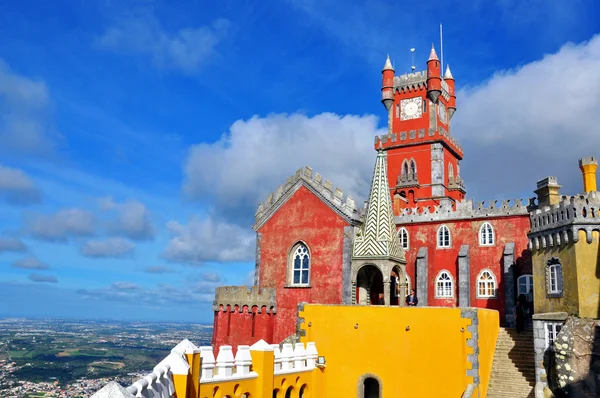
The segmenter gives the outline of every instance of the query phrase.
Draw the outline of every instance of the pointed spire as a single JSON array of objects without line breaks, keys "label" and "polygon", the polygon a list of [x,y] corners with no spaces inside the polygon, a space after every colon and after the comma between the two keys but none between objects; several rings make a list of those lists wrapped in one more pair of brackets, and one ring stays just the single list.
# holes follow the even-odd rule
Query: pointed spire
[{"label": "pointed spire", "polygon": [[367,211],[360,235],[357,235],[353,244],[353,258],[371,258],[390,259],[401,263],[405,262],[404,252],[401,247],[398,235],[397,236],[393,214],[391,198],[389,192],[386,161],[386,152],[380,149],[378,152],[376,162]]},{"label": "pointed spire", "polygon": [[439,60],[439,59],[436,52],[433,44],[432,43],[432,47],[428,61],[435,60]]},{"label": "pointed spire", "polygon": [[454,79],[450,70],[449,64],[448,64],[444,75],[444,79],[450,79],[454,80]]},{"label": "pointed spire", "polygon": [[391,61],[388,53],[387,57],[386,62],[385,62],[383,70],[390,70],[394,71]]}]

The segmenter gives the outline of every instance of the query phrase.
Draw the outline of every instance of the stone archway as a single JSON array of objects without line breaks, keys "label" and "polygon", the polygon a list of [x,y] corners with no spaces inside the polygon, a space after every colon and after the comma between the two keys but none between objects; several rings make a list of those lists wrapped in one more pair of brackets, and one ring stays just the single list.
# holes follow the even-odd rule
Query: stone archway
[{"label": "stone archway", "polygon": [[363,374],[359,379],[357,385],[357,398],[382,398],[382,391],[383,387],[381,379],[377,376],[373,374]]},{"label": "stone archway", "polygon": [[379,295],[384,293],[384,277],[380,269],[376,265],[368,264],[363,266],[358,270],[356,278],[356,304],[367,305],[373,305],[378,304]]}]

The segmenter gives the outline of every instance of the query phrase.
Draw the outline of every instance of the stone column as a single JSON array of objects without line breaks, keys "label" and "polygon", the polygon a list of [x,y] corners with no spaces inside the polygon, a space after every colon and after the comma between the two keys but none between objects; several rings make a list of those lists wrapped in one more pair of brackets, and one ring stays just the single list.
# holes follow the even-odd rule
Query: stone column
[{"label": "stone column", "polygon": [[352,283],[351,280],[351,265],[352,239],[354,228],[353,226],[345,226],[344,231],[342,261],[342,304],[356,304],[355,295],[355,290],[356,282]]},{"label": "stone column", "polygon": [[259,286],[260,280],[260,249],[262,234],[257,232],[256,235],[256,243],[255,260],[254,281],[253,280],[254,286]]},{"label": "stone column", "polygon": [[515,283],[514,268],[515,268],[514,261],[514,249],[515,245],[514,242],[510,242],[505,245],[505,248],[503,254],[503,279],[504,285],[505,307],[505,323],[506,327],[516,327],[516,322],[513,313],[513,309],[515,305],[515,294],[514,287]]},{"label": "stone column", "polygon": [[384,282],[384,295],[385,305],[390,305],[391,301],[390,288],[390,282],[388,281],[386,282]]},{"label": "stone column", "polygon": [[422,306],[428,306],[428,251],[427,247],[421,247],[418,251],[416,265],[416,293]]},{"label": "stone column", "polygon": [[469,245],[461,245],[458,256],[458,285],[459,307],[470,307],[470,294],[471,290],[470,277],[470,266]]},{"label": "stone column", "polygon": [[399,284],[400,289],[400,293],[398,298],[399,302],[399,306],[402,307],[406,306],[405,299],[407,298],[405,297],[406,287],[407,285],[406,282]]}]

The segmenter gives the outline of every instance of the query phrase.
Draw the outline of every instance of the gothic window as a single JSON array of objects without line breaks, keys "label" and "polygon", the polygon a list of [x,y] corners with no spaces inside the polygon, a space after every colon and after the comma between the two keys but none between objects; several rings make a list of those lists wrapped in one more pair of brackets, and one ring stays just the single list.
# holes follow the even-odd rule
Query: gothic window
[{"label": "gothic window", "polygon": [[488,222],[486,222],[482,224],[482,225],[479,232],[479,244],[482,246],[490,246],[494,244],[494,233],[492,225]]},{"label": "gothic window", "polygon": [[298,286],[309,286],[310,264],[310,254],[308,250],[307,246],[302,243],[297,243],[294,247],[291,252],[291,284]]},{"label": "gothic window", "polygon": [[411,179],[416,179],[417,173],[416,175],[417,171],[416,168],[416,164],[414,160],[412,160],[411,159],[410,164]]},{"label": "gothic window", "polygon": [[444,270],[437,275],[436,282],[436,295],[435,293],[436,298],[450,298],[454,297],[453,280],[449,272]]},{"label": "gothic window", "polygon": [[408,161],[407,163],[406,159],[403,163],[403,169],[402,174],[407,177],[408,177],[409,171]]},{"label": "gothic window", "polygon": [[398,103],[396,106],[396,118],[399,118],[400,116],[400,106]]},{"label": "gothic window", "polygon": [[449,248],[451,244],[450,233],[450,232],[447,226],[443,225],[438,229],[437,234],[437,247],[440,248]]},{"label": "gothic window", "polygon": [[486,269],[481,272],[478,276],[477,281],[477,298],[496,298],[496,279],[494,275],[491,271]]},{"label": "gothic window", "polygon": [[563,283],[562,266],[559,259],[555,258],[551,258],[547,263],[546,272],[546,279],[547,297],[563,297]]},{"label": "gothic window", "polygon": [[409,248],[409,234],[405,227],[401,227],[398,233],[401,245],[404,250],[408,250]]},{"label": "gothic window", "polygon": [[448,175],[450,183],[453,183],[454,181],[454,173],[453,166],[454,165],[450,164],[448,166]]},{"label": "gothic window", "polygon": [[518,295],[524,294],[525,295],[529,294],[531,290],[532,292],[533,286],[533,279],[532,275],[522,275],[518,277],[517,281],[518,291]]}]

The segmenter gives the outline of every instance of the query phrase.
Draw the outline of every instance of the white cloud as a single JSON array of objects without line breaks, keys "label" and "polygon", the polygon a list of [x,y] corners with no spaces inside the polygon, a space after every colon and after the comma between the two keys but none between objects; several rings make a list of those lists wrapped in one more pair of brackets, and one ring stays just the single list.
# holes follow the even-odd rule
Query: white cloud
[{"label": "white cloud", "polygon": [[170,304],[174,304],[196,302],[209,302],[213,300],[215,294],[199,294],[195,293],[188,288],[180,288],[165,284],[159,284],[154,288],[142,287],[130,282],[116,282],[105,288],[93,289],[79,289],[77,293],[87,299],[97,299],[145,306],[147,307],[164,308]]},{"label": "white cloud", "polygon": [[103,258],[111,257],[115,258],[119,258],[132,256],[136,246],[135,244],[122,238],[109,238],[105,240],[91,240],[84,244],[80,251],[83,255],[88,257]]},{"label": "white cloud", "polygon": [[46,156],[53,154],[60,135],[54,130],[51,108],[51,103],[47,87],[43,81],[30,79],[13,72],[4,61],[0,58],[0,153],[11,155],[18,153],[20,157],[29,155]]},{"label": "white cloud", "polygon": [[103,35],[96,40],[99,46],[110,50],[149,57],[156,67],[160,69],[178,70],[190,74],[196,72],[204,65],[217,55],[217,47],[227,34],[229,22],[223,19],[217,19],[211,25],[180,29],[174,33],[168,32],[163,28],[157,18],[147,12],[142,12],[138,15],[131,15],[122,19],[116,24],[107,29]]},{"label": "white cloud", "polygon": [[164,273],[170,273],[174,271],[170,268],[163,266],[159,266],[161,265],[157,266],[149,266],[144,268],[144,271],[148,273],[153,273],[157,274]]},{"label": "white cloud", "polygon": [[185,166],[185,180],[184,191],[190,198],[203,199],[210,197],[215,201],[217,216],[240,220],[248,224],[258,205],[263,200],[299,168],[307,165],[358,200],[367,196],[376,154],[373,148],[374,136],[381,133],[377,128],[377,116],[339,116],[328,112],[311,117],[301,114],[279,114],[236,121],[227,133],[218,142],[211,144],[201,144],[193,146]]},{"label": "white cloud", "polygon": [[27,251],[27,247],[20,239],[9,237],[0,237],[0,252],[22,252]]},{"label": "white cloud", "polygon": [[25,222],[26,229],[33,237],[44,240],[55,241],[66,241],[70,237],[90,236],[94,233],[95,223],[95,218],[90,212],[77,208],[62,209],[53,214],[39,214],[35,213],[27,214]]},{"label": "white cloud", "polygon": [[168,222],[167,227],[172,236],[172,238],[163,253],[163,257],[170,261],[193,264],[199,264],[210,261],[223,262],[249,261],[252,257],[255,241],[254,234],[249,230],[236,225],[223,222],[218,222],[210,218],[203,219],[198,217],[193,217],[186,226],[174,221]]},{"label": "white cloud", "polygon": [[136,200],[129,200],[123,203],[116,203],[111,197],[100,199],[100,205],[103,210],[115,212],[117,217],[108,222],[108,229],[112,234],[121,235],[136,240],[144,240],[153,239],[156,232],[155,228],[152,222],[150,213],[144,204]]},{"label": "white cloud", "polygon": [[12,204],[25,205],[39,202],[41,198],[40,190],[36,186],[27,174],[22,170],[0,165],[0,198],[4,198],[8,203]]},{"label": "white cloud", "polygon": [[[563,186],[562,193],[573,194],[583,191],[577,162],[578,158],[586,156],[599,156],[598,141],[598,127],[600,123],[600,74],[600,34],[586,42],[578,44],[566,44],[555,54],[547,55],[540,60],[513,70],[499,72],[481,85],[460,90],[457,94],[458,108],[453,121],[453,132],[462,143],[465,150],[465,160],[461,170],[471,194],[496,196],[517,195],[522,191],[533,192],[536,181],[548,175],[556,175]],[[461,72],[453,71],[459,85]]]},{"label": "white cloud", "polygon": [[111,287],[116,290],[139,290],[140,288],[139,286],[135,284],[130,282],[119,281],[117,282],[112,283]]},{"label": "white cloud", "polygon": [[46,275],[33,273],[28,276],[28,279],[34,282],[43,282],[54,283],[58,283],[58,281],[56,277],[51,275]]},{"label": "white cloud", "polygon": [[26,269],[45,270],[50,268],[48,264],[42,262],[34,256],[30,256],[14,261],[12,264],[13,267],[18,268]]}]

